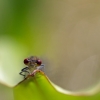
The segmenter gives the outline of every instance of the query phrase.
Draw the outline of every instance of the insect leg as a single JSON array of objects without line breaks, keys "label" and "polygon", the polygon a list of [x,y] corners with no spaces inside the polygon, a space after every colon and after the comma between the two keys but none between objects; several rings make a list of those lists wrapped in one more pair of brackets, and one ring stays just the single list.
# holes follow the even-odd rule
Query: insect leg
[{"label": "insect leg", "polygon": [[30,68],[26,67],[24,68],[23,68],[19,74],[23,76],[24,76],[24,79],[26,75],[21,73],[25,72],[29,73],[29,71],[26,71]]}]

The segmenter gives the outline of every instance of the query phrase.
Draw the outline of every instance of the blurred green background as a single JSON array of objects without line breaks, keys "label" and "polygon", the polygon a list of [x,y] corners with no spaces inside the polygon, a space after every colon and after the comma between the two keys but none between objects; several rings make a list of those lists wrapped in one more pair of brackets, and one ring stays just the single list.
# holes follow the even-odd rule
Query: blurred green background
[{"label": "blurred green background", "polygon": [[[99,82],[100,76],[100,20],[100,1],[96,0],[59,0],[49,0],[51,1],[45,0],[0,0],[0,79],[1,83],[5,84],[9,86],[13,86],[17,84],[23,78],[18,74],[22,68],[26,66],[23,63],[23,59],[32,55],[36,55],[40,57],[45,65],[45,72],[51,81],[65,89],[72,91],[76,91],[85,89],[93,86]],[[0,87],[0,99],[5,100],[9,100],[13,99],[11,90],[1,84]],[[6,94],[10,94],[5,97],[1,94]]]}]

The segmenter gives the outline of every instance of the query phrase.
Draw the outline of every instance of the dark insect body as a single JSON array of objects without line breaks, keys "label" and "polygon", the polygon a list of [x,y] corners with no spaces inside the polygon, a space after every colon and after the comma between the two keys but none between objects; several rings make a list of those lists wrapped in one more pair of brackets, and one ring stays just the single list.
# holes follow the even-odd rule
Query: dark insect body
[{"label": "dark insect body", "polygon": [[[42,70],[42,72],[44,68],[44,64],[42,64],[42,62],[39,58],[35,56],[31,56],[31,57],[24,59],[24,64],[27,65],[25,68],[23,68],[19,74],[25,77],[24,78],[28,77],[27,76],[26,74],[31,75],[32,74],[36,74],[34,73],[38,70]],[[24,74],[23,75],[23,73],[24,73]]]}]

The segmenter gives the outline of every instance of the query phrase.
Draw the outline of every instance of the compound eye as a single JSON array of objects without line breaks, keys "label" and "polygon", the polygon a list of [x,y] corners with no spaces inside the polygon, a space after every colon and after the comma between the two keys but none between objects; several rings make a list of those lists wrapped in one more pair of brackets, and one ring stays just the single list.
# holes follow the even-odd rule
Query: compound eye
[{"label": "compound eye", "polygon": [[29,60],[28,59],[24,59],[24,63],[26,66],[29,62]]},{"label": "compound eye", "polygon": [[36,60],[36,63],[39,65],[41,65],[42,61],[40,60]]}]

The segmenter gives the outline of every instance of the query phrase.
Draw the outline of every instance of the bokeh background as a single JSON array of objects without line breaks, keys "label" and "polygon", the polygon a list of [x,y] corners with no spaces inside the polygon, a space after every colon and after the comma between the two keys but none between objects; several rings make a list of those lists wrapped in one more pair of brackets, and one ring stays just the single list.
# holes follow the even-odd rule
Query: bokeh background
[{"label": "bokeh background", "polygon": [[[100,79],[100,1],[98,0],[0,0],[0,82],[1,80],[0,89],[0,100],[13,100],[13,96],[12,91],[8,86],[15,86],[18,82],[22,80],[22,77],[18,74],[23,67],[26,67],[23,63],[23,59],[32,55],[36,55],[40,57],[45,65],[45,72],[52,82],[67,90],[73,91],[77,91],[86,89],[91,87],[98,83]],[[3,95],[6,94],[6,96]]]}]

